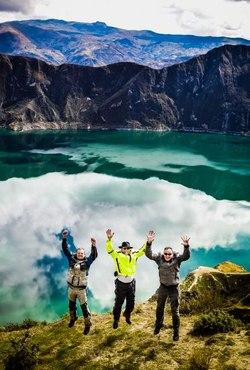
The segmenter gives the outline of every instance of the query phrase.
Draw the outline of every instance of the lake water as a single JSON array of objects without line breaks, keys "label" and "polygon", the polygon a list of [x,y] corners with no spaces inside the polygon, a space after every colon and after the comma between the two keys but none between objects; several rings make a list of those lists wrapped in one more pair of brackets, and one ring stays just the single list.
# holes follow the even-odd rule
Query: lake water
[{"label": "lake water", "polygon": [[[63,227],[69,227],[73,238],[71,247],[82,246],[89,252],[91,235],[97,238],[99,255],[91,267],[89,275],[89,299],[91,310],[97,312],[111,310],[113,298],[113,262],[105,251],[105,231],[109,226],[116,232],[114,241],[117,246],[124,240],[129,240],[136,249],[144,243],[146,232],[150,229],[156,230],[155,252],[169,244],[181,253],[180,236],[185,233],[191,237],[192,258],[182,265],[181,276],[185,276],[191,270],[201,265],[214,266],[224,260],[230,260],[250,269],[249,247],[250,235],[250,138],[237,136],[179,133],[134,132],[128,131],[50,131],[26,133],[17,133],[1,130],[0,135],[0,244],[0,273],[2,284],[0,289],[1,311],[1,323],[22,320],[27,317],[50,320],[55,319],[67,311],[65,275],[67,268],[66,260],[62,255],[58,235]],[[155,263],[143,257],[138,261],[137,282],[137,300],[141,301],[150,297],[158,286],[158,272]]]}]

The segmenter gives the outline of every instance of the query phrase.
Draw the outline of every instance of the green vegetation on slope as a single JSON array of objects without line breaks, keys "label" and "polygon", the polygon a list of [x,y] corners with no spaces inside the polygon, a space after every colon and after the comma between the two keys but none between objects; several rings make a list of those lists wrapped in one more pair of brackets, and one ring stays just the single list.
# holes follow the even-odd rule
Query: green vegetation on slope
[{"label": "green vegetation on slope", "polygon": [[247,271],[243,268],[243,267],[229,261],[225,261],[225,262],[219,264],[214,268],[221,272],[226,273],[242,273]]},{"label": "green vegetation on slope", "polygon": [[245,301],[246,297],[250,292],[250,273],[247,273],[242,267],[230,262],[223,262],[215,268],[201,267],[191,272],[182,283],[182,298],[181,309],[182,313],[195,313],[209,311],[217,307],[222,307],[226,309],[231,309],[236,306],[242,306],[241,302]]},{"label": "green vegetation on slope", "polygon": [[[202,353],[205,347],[210,346],[211,354],[210,369],[226,369],[225,365],[235,364],[237,369],[246,369],[248,365],[248,355],[246,351],[248,340],[246,327],[239,326],[237,332],[213,335],[209,342],[207,337],[197,337],[190,334],[194,321],[198,319],[198,315],[188,316],[183,316],[181,321],[180,340],[176,345],[172,340],[172,329],[168,326],[157,336],[153,335],[153,328],[155,309],[155,302],[147,302],[136,306],[133,316],[133,324],[129,326],[122,320],[120,326],[116,331],[112,329],[112,314],[93,315],[93,328],[88,336],[82,335],[83,320],[79,319],[74,327],[70,329],[67,326],[67,318],[48,325],[38,325],[28,329],[33,344],[39,347],[37,369],[122,369],[128,370],[135,369],[188,369],[191,361],[203,362],[202,358],[194,360],[198,353]],[[2,360],[11,352],[11,345],[10,341],[14,338],[22,337],[25,329],[17,331],[5,332],[0,332],[0,348]],[[170,324],[170,313],[166,312],[166,324]]]},{"label": "green vegetation on slope", "polygon": [[[136,305],[132,318],[132,325],[127,325],[123,317],[117,330],[112,329],[112,314],[93,314],[93,327],[89,335],[83,336],[83,319],[79,318],[74,327],[69,329],[67,317],[50,324],[27,321],[23,324],[15,326],[9,325],[0,332],[0,367],[4,368],[7,358],[17,358],[13,344],[13,340],[18,341],[16,346],[32,364],[32,358],[30,349],[34,348],[34,357],[37,362],[34,368],[38,370],[72,370],[76,369],[97,370],[138,370],[143,369],[172,370],[244,370],[250,367],[250,353],[248,349],[250,332],[248,324],[235,320],[227,313],[235,307],[232,302],[236,301],[238,306],[244,303],[244,309],[249,309],[249,299],[244,299],[249,289],[249,273],[224,273],[208,268],[196,270],[186,278],[182,286],[183,293],[182,312],[187,308],[187,291],[191,294],[190,299],[193,303],[189,307],[189,313],[181,316],[180,341],[172,342],[171,316],[168,306],[165,316],[165,326],[157,336],[153,334],[156,304],[155,297],[144,303]],[[206,314],[212,307],[220,309]],[[221,292],[231,292],[229,297]],[[196,335],[192,334],[193,330],[198,328]],[[218,292],[214,296],[211,291]],[[238,289],[233,288],[234,284]]]}]

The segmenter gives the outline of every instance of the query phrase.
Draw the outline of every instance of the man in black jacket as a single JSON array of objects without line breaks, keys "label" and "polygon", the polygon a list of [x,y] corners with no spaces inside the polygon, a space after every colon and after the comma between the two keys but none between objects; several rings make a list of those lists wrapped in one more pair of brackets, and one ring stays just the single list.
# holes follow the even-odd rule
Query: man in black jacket
[{"label": "man in black jacket", "polygon": [[154,334],[158,334],[163,325],[165,304],[168,297],[169,298],[171,307],[173,330],[173,341],[179,341],[179,328],[180,324],[179,309],[180,298],[179,287],[179,272],[180,264],[190,258],[189,241],[191,239],[186,236],[182,237],[182,244],[184,248],[183,254],[179,255],[173,251],[172,247],[165,247],[163,253],[153,254],[151,247],[155,237],[154,231],[150,231],[148,235],[148,239],[145,253],[148,258],[155,261],[157,263],[159,271],[160,285],[158,292],[155,327]]},{"label": "man in black jacket", "polygon": [[68,248],[67,241],[68,231],[64,230],[62,233],[62,249],[64,253],[68,260],[69,266],[67,279],[68,287],[69,310],[70,316],[70,320],[68,326],[72,327],[77,319],[76,312],[76,299],[79,300],[84,318],[84,324],[85,322],[84,331],[85,335],[89,333],[91,325],[91,315],[88,308],[87,303],[87,297],[86,292],[88,272],[90,266],[97,256],[96,240],[91,237],[91,254],[87,257],[85,256],[85,252],[83,248],[78,248],[76,253],[71,253]]}]

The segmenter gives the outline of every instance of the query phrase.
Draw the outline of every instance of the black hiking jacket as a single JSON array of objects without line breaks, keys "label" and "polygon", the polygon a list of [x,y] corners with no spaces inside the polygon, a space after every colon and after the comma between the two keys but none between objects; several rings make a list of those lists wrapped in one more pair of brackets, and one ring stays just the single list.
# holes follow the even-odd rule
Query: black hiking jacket
[{"label": "black hiking jacket", "polygon": [[173,259],[169,262],[167,262],[162,254],[163,253],[153,254],[152,251],[151,244],[147,244],[145,254],[149,259],[153,260],[158,264],[160,282],[166,286],[177,286],[179,283],[179,274],[180,264],[184,261],[188,260],[190,257],[190,251],[189,246],[185,247],[184,248],[183,254],[179,255],[175,252],[174,251]]},{"label": "black hiking jacket", "polygon": [[62,249],[64,254],[67,258],[68,259],[69,267],[67,281],[69,286],[73,287],[82,288],[86,288],[87,284],[87,281],[88,271],[92,263],[97,257],[97,249],[96,247],[92,245],[91,247],[91,251],[90,255],[82,260],[77,259],[77,257],[76,253],[71,253],[69,250],[66,238],[62,240]]}]

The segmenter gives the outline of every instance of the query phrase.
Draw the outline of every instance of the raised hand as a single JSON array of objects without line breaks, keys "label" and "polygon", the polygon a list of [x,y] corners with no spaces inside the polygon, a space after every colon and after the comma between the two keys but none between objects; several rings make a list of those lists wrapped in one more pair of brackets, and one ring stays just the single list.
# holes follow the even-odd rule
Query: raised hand
[{"label": "raised hand", "polygon": [[185,247],[189,246],[189,243],[190,237],[187,237],[186,235],[181,237],[182,241],[182,243],[181,244]]},{"label": "raised hand", "polygon": [[155,235],[155,232],[152,230],[150,230],[147,235],[147,241],[148,243],[152,243],[154,241],[156,233]]},{"label": "raised hand", "polygon": [[110,241],[114,235],[114,231],[113,233],[111,229],[108,229],[106,232],[107,237]]},{"label": "raised hand", "polygon": [[62,231],[62,235],[63,239],[65,238],[66,239],[68,235],[68,229],[67,231],[66,229]]},{"label": "raised hand", "polygon": [[96,239],[95,238],[91,238],[91,245],[95,247],[96,247]]}]

